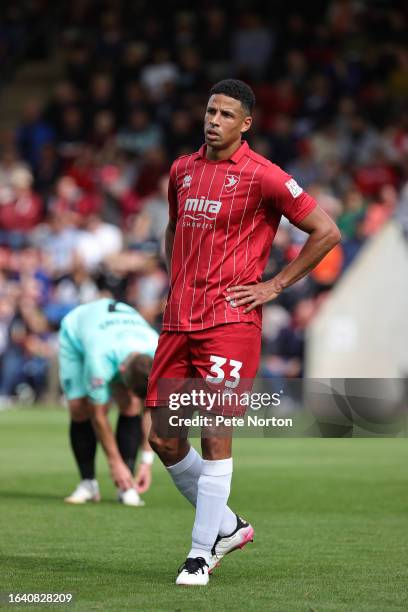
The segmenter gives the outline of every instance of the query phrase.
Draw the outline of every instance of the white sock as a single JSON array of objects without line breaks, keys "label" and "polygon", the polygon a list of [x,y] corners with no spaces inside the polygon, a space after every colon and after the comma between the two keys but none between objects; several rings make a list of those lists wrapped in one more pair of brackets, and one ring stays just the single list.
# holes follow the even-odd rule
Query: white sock
[{"label": "white sock", "polygon": [[197,494],[197,488],[198,480],[201,474],[202,466],[202,459],[198,452],[191,446],[190,449],[186,456],[179,462],[171,466],[168,466],[167,469],[177,488],[187,499],[193,506],[196,506]]},{"label": "white sock", "polygon": [[[172,478],[174,483],[178,489],[195,508],[197,500],[198,481],[201,475],[203,461],[199,453],[191,446],[186,456],[177,464],[167,467],[168,472]],[[224,510],[219,533],[220,536],[230,535],[235,529],[237,525],[237,520],[235,514],[227,505]]]},{"label": "white sock", "polygon": [[212,547],[219,532],[221,523],[229,495],[232,476],[233,463],[231,458],[220,460],[202,460],[202,468],[201,475],[198,482],[198,489],[195,520],[192,533],[192,547],[188,557],[203,557],[208,562],[211,552]]}]

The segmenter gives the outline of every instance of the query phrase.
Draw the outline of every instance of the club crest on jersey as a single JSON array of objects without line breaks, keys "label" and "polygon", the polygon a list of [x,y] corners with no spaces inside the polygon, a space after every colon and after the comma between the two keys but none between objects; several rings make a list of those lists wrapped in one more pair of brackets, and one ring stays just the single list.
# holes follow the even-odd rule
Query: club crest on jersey
[{"label": "club crest on jersey", "polygon": [[235,175],[233,175],[227,174],[225,178],[224,187],[225,191],[229,193],[230,192],[231,192],[235,189],[239,182],[239,177]]},{"label": "club crest on jersey", "polygon": [[191,184],[192,178],[193,177],[189,175],[185,175],[183,181],[182,188],[186,188],[190,186]]}]

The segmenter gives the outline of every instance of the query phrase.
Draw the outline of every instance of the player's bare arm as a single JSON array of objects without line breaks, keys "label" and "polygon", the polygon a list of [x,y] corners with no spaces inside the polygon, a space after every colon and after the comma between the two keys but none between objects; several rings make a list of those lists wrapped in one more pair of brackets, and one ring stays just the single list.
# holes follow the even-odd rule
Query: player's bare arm
[{"label": "player's bare arm", "polygon": [[115,383],[112,387],[112,394],[114,399],[118,406],[120,413],[125,416],[131,416],[142,415],[142,434],[143,436],[141,446],[142,451],[141,460],[138,466],[135,479],[136,484],[136,488],[139,493],[144,493],[150,488],[152,479],[151,471],[152,473],[153,452],[149,444],[148,439],[151,423],[151,418],[149,410],[143,410],[143,403],[141,399],[133,393],[123,384],[119,383]]},{"label": "player's bare arm", "polygon": [[166,229],[165,236],[165,251],[166,265],[168,273],[170,274],[171,266],[171,260],[172,256],[174,239],[175,235],[176,227],[176,222],[170,219]]},{"label": "player's bare arm", "polygon": [[150,487],[152,479],[152,473],[153,451],[148,440],[151,427],[151,417],[150,410],[146,409],[143,411],[142,426],[143,439],[142,446],[142,457],[138,467],[135,480],[136,480],[136,487],[139,493],[145,493]]},{"label": "player's bare arm", "polygon": [[119,488],[125,490],[134,487],[133,477],[129,469],[122,460],[118,447],[107,416],[106,404],[93,404],[91,410],[91,420],[97,436],[101,443],[106,455],[111,473],[112,479]]},{"label": "player's bare arm", "polygon": [[309,234],[308,238],[298,256],[284,268],[273,278],[268,281],[246,286],[234,286],[227,289],[229,295],[225,298],[234,307],[248,305],[244,312],[248,313],[258,306],[273,300],[285,289],[308,274],[341,239],[340,231],[328,215],[321,208],[317,207],[300,222],[295,225]]}]

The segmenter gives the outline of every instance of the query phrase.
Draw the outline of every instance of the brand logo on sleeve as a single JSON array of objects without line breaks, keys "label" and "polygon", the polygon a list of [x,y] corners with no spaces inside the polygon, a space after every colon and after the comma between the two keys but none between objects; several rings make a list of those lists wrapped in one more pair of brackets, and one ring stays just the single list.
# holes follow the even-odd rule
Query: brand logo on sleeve
[{"label": "brand logo on sleeve", "polygon": [[97,377],[92,377],[91,382],[90,380],[90,385],[92,389],[97,389],[103,386],[105,382],[103,378]]},{"label": "brand logo on sleeve", "polygon": [[296,198],[302,194],[303,190],[293,178],[284,183],[286,184],[285,185],[294,198]]},{"label": "brand logo on sleeve", "polygon": [[191,185],[192,177],[191,175],[185,175],[183,181],[182,188],[186,188],[190,186]]}]

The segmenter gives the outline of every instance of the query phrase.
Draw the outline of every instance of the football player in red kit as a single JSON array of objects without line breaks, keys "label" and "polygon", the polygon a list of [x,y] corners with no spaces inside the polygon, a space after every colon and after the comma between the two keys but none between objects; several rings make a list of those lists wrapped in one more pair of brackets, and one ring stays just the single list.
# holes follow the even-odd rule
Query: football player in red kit
[{"label": "football player in red kit", "polygon": [[[338,228],[294,179],[280,168],[252,150],[241,136],[250,129],[255,98],[250,86],[238,80],[228,79],[218,83],[211,89],[204,120],[205,144],[196,152],[179,158],[172,164],[169,187],[169,221],[166,233],[166,256],[170,282],[170,290],[163,320],[163,326],[150,377],[146,405],[151,407],[152,419],[150,443],[164,464],[178,489],[196,508],[191,549],[179,571],[176,583],[182,585],[206,585],[212,570],[226,554],[245,545],[253,536],[253,527],[227,507],[232,474],[232,429],[224,428],[222,437],[210,429],[202,431],[202,457],[188,442],[185,436],[167,437],[160,431],[159,418],[168,407],[167,400],[160,391],[160,381],[167,379],[201,379],[213,387],[222,390],[240,389],[240,381],[254,379],[259,365],[261,342],[262,304],[274,299],[285,289],[306,275],[341,240]],[[262,282],[262,275],[282,215],[309,235],[299,255],[269,281]],[[211,414],[242,414],[242,408],[219,406],[213,406]]]}]

